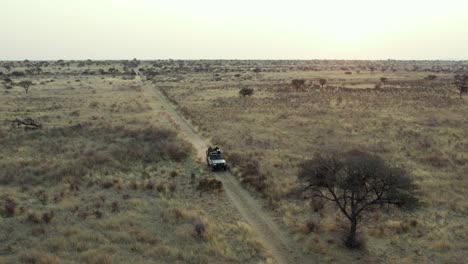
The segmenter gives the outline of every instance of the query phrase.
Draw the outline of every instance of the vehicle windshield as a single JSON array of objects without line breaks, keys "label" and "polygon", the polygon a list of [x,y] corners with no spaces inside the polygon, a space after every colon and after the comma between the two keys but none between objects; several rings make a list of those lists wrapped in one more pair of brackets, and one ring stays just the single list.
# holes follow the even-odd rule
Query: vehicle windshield
[{"label": "vehicle windshield", "polygon": [[222,154],[211,154],[210,157],[211,160],[220,160],[224,159]]}]

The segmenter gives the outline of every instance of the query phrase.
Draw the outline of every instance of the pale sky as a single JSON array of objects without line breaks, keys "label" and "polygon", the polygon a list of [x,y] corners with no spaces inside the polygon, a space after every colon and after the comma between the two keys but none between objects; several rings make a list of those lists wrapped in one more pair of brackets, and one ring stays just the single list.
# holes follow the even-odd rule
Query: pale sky
[{"label": "pale sky", "polygon": [[0,0],[0,60],[89,59],[315,59],[468,59],[468,0],[390,0],[386,1],[374,0],[233,0],[229,1],[217,0],[59,0]]}]

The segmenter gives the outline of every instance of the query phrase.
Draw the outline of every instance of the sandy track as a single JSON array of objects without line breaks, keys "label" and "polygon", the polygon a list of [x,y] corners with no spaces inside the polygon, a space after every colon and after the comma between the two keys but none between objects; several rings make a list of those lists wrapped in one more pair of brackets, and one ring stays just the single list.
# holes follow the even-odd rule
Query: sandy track
[{"label": "sandy track", "polygon": [[[261,203],[242,187],[236,178],[230,172],[222,172],[214,174],[223,184],[224,189],[228,197],[257,234],[263,244],[277,263],[311,263],[316,262],[310,257],[306,257],[301,253],[301,248],[292,238],[290,234],[280,228],[271,215],[266,210],[262,208]],[[198,156],[202,162],[205,162],[205,151],[209,142],[201,137],[195,130],[192,125],[177,112],[176,108],[162,93],[159,89],[153,88],[154,91],[146,91],[152,95],[157,99],[159,104],[163,106],[166,113],[170,115],[173,120],[180,128],[179,134],[194,145]],[[152,89],[147,87],[146,89]]]}]

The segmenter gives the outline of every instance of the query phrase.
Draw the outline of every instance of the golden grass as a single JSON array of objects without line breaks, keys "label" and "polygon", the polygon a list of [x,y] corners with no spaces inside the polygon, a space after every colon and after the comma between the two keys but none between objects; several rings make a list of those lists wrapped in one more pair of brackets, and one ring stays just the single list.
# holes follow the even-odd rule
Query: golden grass
[{"label": "golden grass", "polygon": [[[200,198],[189,176],[194,172],[200,177],[208,176],[209,172],[193,160],[191,146],[177,136],[177,128],[151,96],[150,86],[137,80],[124,80],[110,76],[69,76],[58,74],[47,78],[35,77],[38,85],[33,87],[28,95],[16,88],[9,90],[0,96],[0,115],[6,119],[0,126],[0,182],[0,237],[7,237],[0,247],[0,263],[7,263],[162,263],[186,262],[205,263],[245,262],[252,263],[266,259],[264,250],[260,248],[247,256],[243,252],[250,250],[250,245],[243,243],[243,239],[253,239],[254,233],[247,234],[232,223],[240,217],[222,193],[208,193]],[[12,128],[7,121],[16,117],[29,117],[39,120],[43,125],[43,129],[36,131],[25,131],[20,128]],[[3,217],[4,204],[9,198],[17,204],[14,215]],[[201,221],[205,226],[202,237],[197,236],[193,221]],[[44,214],[54,213],[51,221],[45,220]],[[208,205],[207,199],[218,201]],[[51,83],[44,79],[55,79]]]},{"label": "golden grass", "polygon": [[[468,173],[468,139],[465,132],[468,128],[465,115],[468,110],[468,103],[457,99],[455,88],[451,86],[453,73],[438,73],[436,81],[427,81],[425,72],[409,72],[402,70],[404,63],[396,62],[396,72],[373,72],[363,71],[349,75],[337,70],[269,72],[270,68],[256,77],[252,72],[240,71],[242,77],[235,82],[229,73],[218,74],[222,81],[214,81],[203,74],[188,74],[184,77],[190,82],[181,84],[159,78],[156,83],[178,106],[180,111],[215,145],[219,145],[224,149],[235,174],[248,184],[246,187],[265,198],[265,204],[279,212],[285,227],[292,231],[299,241],[310,241],[311,236],[304,224],[311,219],[321,219],[318,225],[324,233],[324,238],[317,238],[324,244],[330,235],[338,242],[341,238],[341,226],[347,222],[335,218],[336,207],[328,205],[314,213],[308,202],[295,196],[299,186],[296,176],[299,163],[317,152],[358,148],[377,154],[390,162],[406,168],[414,178],[419,188],[418,195],[422,202],[422,208],[410,214],[385,209],[380,213],[371,213],[369,220],[360,227],[362,232],[368,232],[367,250],[371,259],[401,260],[400,256],[409,255],[406,259],[432,259],[437,262],[450,262],[461,258],[465,253],[461,246],[467,234],[457,228],[464,220],[468,208],[467,179],[460,176]],[[253,174],[266,176],[264,180],[252,179],[245,180],[245,175],[253,168],[246,166],[246,157],[254,157],[260,164]],[[440,239],[441,234],[450,246],[433,256],[429,247]],[[336,260],[360,257],[338,247],[332,258]],[[292,79],[306,79],[306,88],[304,92],[293,90],[290,84]],[[237,91],[244,86],[254,88],[255,92],[252,97],[240,98]],[[378,90],[372,89],[382,75],[390,81]],[[318,78],[327,78],[327,87],[321,89],[317,84]],[[337,67],[341,62],[335,62],[332,67]],[[323,252],[318,246],[316,252]]]}]

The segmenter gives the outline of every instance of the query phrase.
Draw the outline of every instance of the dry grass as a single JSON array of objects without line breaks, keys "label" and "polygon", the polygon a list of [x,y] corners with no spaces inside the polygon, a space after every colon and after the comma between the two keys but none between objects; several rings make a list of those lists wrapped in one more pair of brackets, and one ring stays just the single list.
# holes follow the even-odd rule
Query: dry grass
[{"label": "dry grass", "polygon": [[[411,62],[366,62],[344,61],[313,62],[276,62],[273,66],[267,62],[240,62],[235,68],[227,62],[223,66],[231,71],[224,72],[220,69],[215,79],[208,73],[187,73],[183,83],[161,77],[154,82],[178,105],[180,111],[215,145],[219,145],[226,151],[227,161],[234,166],[233,170],[252,192],[262,196],[269,207],[279,211],[285,226],[295,233],[298,240],[305,241],[305,249],[335,255],[329,261],[356,260],[364,257],[334,245],[339,243],[341,228],[335,217],[336,208],[327,204],[322,210],[320,203],[315,205],[316,211],[296,192],[301,188],[296,178],[298,164],[316,152],[360,148],[379,155],[389,162],[407,168],[419,187],[418,195],[423,203],[420,209],[409,214],[388,210],[372,213],[362,226],[362,233],[368,232],[366,257],[370,261],[400,262],[405,255],[406,261],[430,259],[436,262],[457,262],[467,253],[464,247],[468,234],[465,228],[459,229],[467,214],[467,192],[468,182],[464,176],[468,171],[468,140],[466,136],[468,103],[457,98],[456,90],[451,84],[454,72],[460,68],[455,62],[420,62],[413,66]],[[333,253],[309,246],[312,235],[304,225],[312,218],[324,233],[317,244],[327,244],[329,239],[333,240]],[[243,87],[251,87],[256,91],[252,97],[239,97],[238,90]],[[297,91],[290,84],[293,79],[305,79],[305,86]],[[426,78],[430,70],[442,67],[435,80]],[[389,80],[379,89],[373,89],[384,76]],[[322,89],[318,83],[319,78],[327,78],[327,85]],[[263,72],[256,74],[250,71],[256,64]],[[433,253],[430,247],[443,249]],[[378,69],[371,73],[370,67]],[[344,74],[351,70],[352,74]]]},{"label": "dry grass", "polygon": [[[172,263],[176,262],[209,263],[243,262],[256,263],[267,258],[263,248],[252,252],[244,240],[253,239],[235,224],[239,216],[222,192],[208,192],[200,198],[190,174],[206,177],[211,173],[192,159],[192,146],[177,136],[177,129],[157,101],[153,100],[149,85],[125,76],[80,75],[76,72],[45,67],[47,74],[31,77],[36,84],[27,95],[22,90],[15,88],[3,91],[0,100],[0,164],[0,263]],[[39,130],[26,130],[11,127],[9,121],[16,117],[30,117],[40,121],[44,127]],[[89,70],[96,71],[104,66],[94,66]],[[76,66],[70,71],[81,71]]]}]

